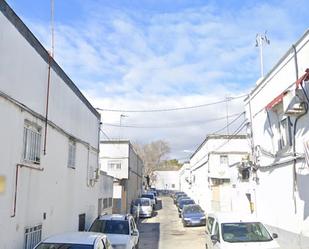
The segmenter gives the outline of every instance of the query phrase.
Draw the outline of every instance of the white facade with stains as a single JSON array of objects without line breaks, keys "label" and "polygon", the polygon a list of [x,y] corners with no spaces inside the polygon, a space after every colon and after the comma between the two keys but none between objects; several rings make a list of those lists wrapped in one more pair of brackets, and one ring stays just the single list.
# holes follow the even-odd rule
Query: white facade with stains
[{"label": "white facade with stains", "polygon": [[256,183],[256,200],[257,216],[266,223],[276,228],[284,241],[286,248],[309,248],[309,168],[308,164],[309,138],[309,116],[308,111],[309,81],[309,31],[307,31],[287,52],[274,67],[258,84],[250,93],[245,102],[247,118],[251,123],[253,136],[254,154],[253,161],[257,168]]},{"label": "white facade with stains", "polygon": [[[39,240],[56,233],[68,231],[75,231],[86,228],[98,215],[98,200],[103,197],[104,190],[99,183],[100,173],[98,169],[99,136],[100,116],[65,73],[53,59],[49,57],[48,53],[30,31],[7,4],[5,1],[0,1],[0,114],[1,118],[0,141],[0,245],[1,249],[33,248],[34,244]],[[48,94],[48,77],[50,71],[50,85]],[[47,123],[45,122],[48,109]]]}]

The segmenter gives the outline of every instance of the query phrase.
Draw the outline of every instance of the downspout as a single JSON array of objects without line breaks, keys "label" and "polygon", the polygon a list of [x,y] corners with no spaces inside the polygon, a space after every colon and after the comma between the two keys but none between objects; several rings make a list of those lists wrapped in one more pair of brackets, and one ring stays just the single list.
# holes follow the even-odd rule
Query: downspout
[{"label": "downspout", "polygon": [[51,56],[49,52],[48,54],[48,78],[47,85],[46,102],[45,119],[45,124],[44,141],[44,145],[43,152],[45,156],[46,154],[47,136],[48,120],[49,102],[50,89],[51,71]]},{"label": "downspout", "polygon": [[[297,213],[297,206],[295,193],[297,190],[297,181],[296,162],[297,162],[296,157],[296,132],[298,120],[307,113],[308,109],[308,103],[304,102],[303,103],[305,108],[305,112],[297,117],[296,118],[294,122],[293,129],[293,154],[294,158],[293,163],[293,197],[294,203],[295,213]],[[296,47],[294,44],[292,46],[294,53],[295,70],[296,76],[296,81],[298,80],[299,76],[298,68],[298,64]],[[306,93],[302,86],[302,89],[305,95],[306,95]]]},{"label": "downspout", "polygon": [[21,164],[16,164],[15,177],[15,188],[14,192],[13,209],[13,215],[12,213],[11,218],[14,218],[16,215],[17,204],[18,188],[19,171],[20,170],[18,169],[23,167],[39,171],[43,171],[43,168],[38,168],[27,165]]}]

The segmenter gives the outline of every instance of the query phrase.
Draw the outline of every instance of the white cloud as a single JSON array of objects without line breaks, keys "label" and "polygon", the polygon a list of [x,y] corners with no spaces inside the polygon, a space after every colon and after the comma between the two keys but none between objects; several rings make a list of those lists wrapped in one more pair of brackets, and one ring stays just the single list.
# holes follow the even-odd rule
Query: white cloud
[{"label": "white cloud", "polygon": [[[254,47],[256,33],[267,30],[271,41],[271,46],[265,48],[265,64],[268,71],[297,38],[306,26],[295,23],[294,16],[290,14],[291,2],[287,1],[280,6],[263,3],[241,8],[237,11],[231,12],[213,4],[185,9],[177,12],[159,13],[133,13],[132,10],[107,9],[101,6],[94,6],[95,11],[91,10],[88,17],[73,25],[56,23],[56,58],[63,67],[96,107],[118,109],[153,109],[196,105],[223,99],[228,95],[237,95],[247,92],[249,87],[253,86],[259,75],[258,49]],[[183,150],[192,150],[202,142],[206,134],[224,126],[227,121],[205,122],[208,120],[226,115],[226,106],[222,105],[177,112],[143,114],[129,113],[127,118],[123,118],[123,124],[134,124],[153,126],[175,123],[181,124],[191,121],[206,121],[204,122],[192,122],[191,126],[162,129],[140,129],[122,128],[121,132],[116,128],[103,126],[107,133],[112,137],[124,136],[132,139],[146,142],[156,139],[164,139],[170,142],[174,156],[180,157],[189,156]],[[29,22],[37,35],[42,39],[44,44],[48,44],[48,31],[39,24]],[[119,123],[119,113],[111,113],[103,112],[103,123]],[[241,101],[236,101],[229,104],[229,113],[236,113],[243,110]],[[237,123],[230,130],[236,129]]]}]

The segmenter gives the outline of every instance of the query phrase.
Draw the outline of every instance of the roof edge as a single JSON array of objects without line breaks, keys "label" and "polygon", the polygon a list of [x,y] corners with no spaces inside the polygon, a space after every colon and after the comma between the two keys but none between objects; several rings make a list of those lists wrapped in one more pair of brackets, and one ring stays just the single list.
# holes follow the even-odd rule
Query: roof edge
[{"label": "roof edge", "polygon": [[53,58],[50,58],[48,51],[44,47],[31,31],[8,4],[5,0],[0,2],[0,11],[18,31],[24,38],[35,50],[42,58],[47,64],[50,63],[51,67],[67,85],[75,94],[88,108],[99,120],[101,117],[100,113],[94,108],[74,83],[64,71],[57,63]]}]

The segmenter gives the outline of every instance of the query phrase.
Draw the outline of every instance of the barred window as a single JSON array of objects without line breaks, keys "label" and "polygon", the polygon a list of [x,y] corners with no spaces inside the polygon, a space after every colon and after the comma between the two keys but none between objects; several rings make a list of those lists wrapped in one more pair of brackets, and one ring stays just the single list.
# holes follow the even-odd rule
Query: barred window
[{"label": "barred window", "polygon": [[76,142],[72,139],[70,139],[69,142],[68,159],[68,167],[73,168],[75,168],[76,164]]},{"label": "barred window", "polygon": [[121,161],[117,161],[119,160],[115,161],[109,161],[108,164],[108,169],[113,170],[121,170]]},{"label": "barred window", "polygon": [[23,145],[23,159],[31,163],[39,164],[40,162],[41,142],[41,128],[39,128],[26,122],[24,126]]},{"label": "barred window", "polygon": [[24,249],[32,249],[41,241],[42,233],[42,225],[38,225],[36,226],[30,227],[25,229],[25,234]]},{"label": "barred window", "polygon": [[103,201],[103,209],[109,208],[108,207],[108,198],[104,198]]},{"label": "barred window", "polygon": [[111,207],[112,207],[113,199],[111,196],[108,200],[109,200],[108,203],[109,201],[108,206]]}]

